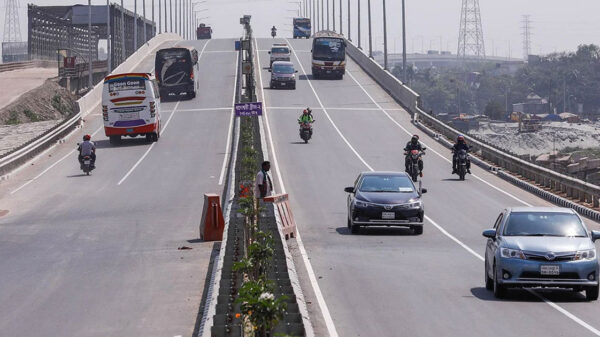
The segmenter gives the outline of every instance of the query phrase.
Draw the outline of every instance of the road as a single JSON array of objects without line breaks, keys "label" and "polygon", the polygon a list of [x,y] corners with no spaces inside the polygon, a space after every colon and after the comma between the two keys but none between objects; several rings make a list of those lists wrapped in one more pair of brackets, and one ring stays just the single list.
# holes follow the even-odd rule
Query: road
[{"label": "road", "polygon": [[[477,167],[464,183],[451,176],[451,153],[413,126],[407,113],[352,61],[348,60],[348,71],[343,80],[314,80],[311,75],[310,40],[259,39],[257,43],[262,70],[260,90],[264,91],[266,141],[269,145],[275,188],[289,194],[302,243],[290,241],[317,335],[362,336],[585,336],[600,335],[600,307],[597,302],[585,303],[583,294],[513,291],[507,300],[498,301],[484,286],[483,257],[485,245],[481,232],[491,226],[503,207],[551,204],[516,187]],[[423,186],[430,190],[424,197],[427,219],[422,236],[412,236],[409,230],[390,228],[362,229],[359,235],[351,235],[346,227],[347,214],[344,187],[352,185],[359,172],[373,170],[402,170],[404,161],[401,150],[413,133],[419,133],[427,148]],[[272,42],[289,42],[293,48],[292,60],[299,71],[296,91],[268,89],[268,50]],[[296,120],[305,106],[311,106],[316,120],[313,139],[306,146],[299,138]],[[598,230],[599,224],[587,221],[588,226]]]},{"label": "road", "polygon": [[[101,129],[100,111],[87,116],[85,126],[64,144],[55,148],[12,175],[10,180],[3,182],[0,191],[0,208],[9,211],[0,220],[0,336],[191,336],[196,321],[213,244],[199,241],[198,228],[203,206],[203,194],[207,192],[221,193],[222,187],[219,180],[226,154],[227,135],[231,124],[237,53],[233,51],[233,40],[204,41],[183,41],[180,45],[192,45],[199,51],[198,94],[194,100],[161,103],[163,128],[160,140],[151,146],[142,139],[125,139],[120,146],[111,146]],[[82,176],[73,147],[84,133],[93,133],[98,147],[97,168],[90,177]],[[148,72],[153,70],[155,58],[151,55],[143,60],[134,70]],[[186,245],[193,250],[177,250]]]}]

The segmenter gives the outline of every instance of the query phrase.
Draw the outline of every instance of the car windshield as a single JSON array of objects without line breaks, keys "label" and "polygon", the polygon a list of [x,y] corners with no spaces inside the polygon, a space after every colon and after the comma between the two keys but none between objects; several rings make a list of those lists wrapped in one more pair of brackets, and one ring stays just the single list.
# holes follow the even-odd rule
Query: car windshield
[{"label": "car windshield", "polygon": [[504,236],[548,236],[571,237],[586,237],[587,233],[579,217],[571,213],[543,212],[516,212],[510,214],[507,224],[504,230]]},{"label": "car windshield", "polygon": [[345,48],[342,39],[336,38],[320,38],[315,40],[313,50],[313,58],[319,60],[344,60],[345,56]]},{"label": "car windshield", "polygon": [[278,47],[280,48],[272,48],[271,52],[275,54],[285,54],[289,53],[289,52],[288,48],[282,47]]},{"label": "car windshield", "polygon": [[291,74],[295,72],[294,69],[293,65],[283,64],[274,64],[273,67],[273,72],[283,74]]},{"label": "car windshield", "polygon": [[384,192],[407,193],[414,192],[414,186],[408,177],[404,176],[382,175],[368,175],[363,178],[358,191],[365,192]]}]

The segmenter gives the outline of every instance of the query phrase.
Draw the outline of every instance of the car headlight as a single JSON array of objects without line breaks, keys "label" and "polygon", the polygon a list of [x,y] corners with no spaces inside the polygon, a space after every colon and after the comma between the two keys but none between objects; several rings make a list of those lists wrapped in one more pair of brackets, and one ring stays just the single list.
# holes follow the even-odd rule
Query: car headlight
[{"label": "car headlight", "polygon": [[576,255],[574,259],[575,260],[591,260],[595,258],[596,257],[596,253],[595,249],[589,249],[591,250],[587,250],[577,251]]},{"label": "car headlight", "polygon": [[419,199],[412,199],[407,203],[400,206],[400,207],[404,209],[418,209],[422,208],[422,201]]},{"label": "car headlight", "polygon": [[521,250],[505,248],[502,248],[500,252],[501,252],[501,257],[506,258],[525,259],[525,255],[524,254]]},{"label": "car headlight", "polygon": [[354,200],[356,201],[354,203],[356,207],[369,207],[371,204],[370,203],[358,200]]}]

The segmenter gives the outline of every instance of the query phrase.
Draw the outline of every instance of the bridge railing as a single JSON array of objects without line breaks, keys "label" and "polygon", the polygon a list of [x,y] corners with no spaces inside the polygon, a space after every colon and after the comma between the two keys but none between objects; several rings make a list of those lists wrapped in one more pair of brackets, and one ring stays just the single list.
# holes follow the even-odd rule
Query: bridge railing
[{"label": "bridge railing", "polygon": [[56,61],[38,60],[32,60],[34,61],[12,62],[0,64],[0,72],[15,70],[25,69],[30,68],[47,68],[56,67]]},{"label": "bridge railing", "polygon": [[[565,175],[526,161],[487,144],[471,136],[465,136],[470,145],[472,145],[481,157],[508,171],[521,176],[545,188],[555,192],[564,194],[568,197],[590,205],[595,208],[600,207],[600,186],[594,185],[579,179]],[[463,133],[451,127],[427,113],[421,107],[421,97],[410,88],[404,84],[388,71],[383,69],[380,65],[349,41],[347,41],[347,54],[369,75],[413,116],[413,121],[419,121],[434,129],[442,135],[450,139],[455,139],[458,134]]]}]

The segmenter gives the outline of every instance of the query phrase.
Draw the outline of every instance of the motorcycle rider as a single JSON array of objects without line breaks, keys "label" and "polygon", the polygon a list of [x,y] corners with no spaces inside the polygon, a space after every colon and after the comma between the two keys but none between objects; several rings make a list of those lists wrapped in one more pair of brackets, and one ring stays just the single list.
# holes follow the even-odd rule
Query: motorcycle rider
[{"label": "motorcycle rider", "polygon": [[314,121],[312,114],[312,111],[308,106],[305,110],[304,108],[302,115],[298,118],[298,122],[302,127],[302,124],[308,124],[310,126],[310,135],[312,136],[312,124]]},{"label": "motorcycle rider", "polygon": [[[460,150],[464,150],[468,153],[470,148],[466,143],[463,135],[458,135],[456,142],[453,146],[452,150],[453,154],[453,167],[452,174],[456,174],[457,172],[457,157],[458,153]],[[471,174],[470,169],[470,161],[467,157],[467,163],[466,169],[467,167],[467,173]]]},{"label": "motorcycle rider", "polygon": [[276,32],[277,30],[275,26],[274,25],[271,29],[271,36],[274,38],[276,36]]},{"label": "motorcycle rider", "polygon": [[83,164],[83,158],[86,156],[90,156],[91,160],[91,169],[95,168],[96,154],[95,155],[96,148],[95,144],[91,141],[91,135],[87,134],[83,136],[83,142],[79,144],[78,148],[79,154],[78,158],[80,165]]},{"label": "motorcycle rider", "polygon": [[[407,173],[409,171],[410,159],[410,152],[413,150],[417,150],[420,152],[424,152],[425,149],[419,141],[419,136],[415,134],[416,135],[413,135],[411,139],[406,145],[404,149],[405,153],[405,169]],[[423,162],[421,158],[419,158],[418,166],[419,170],[419,176],[423,178]]]}]

